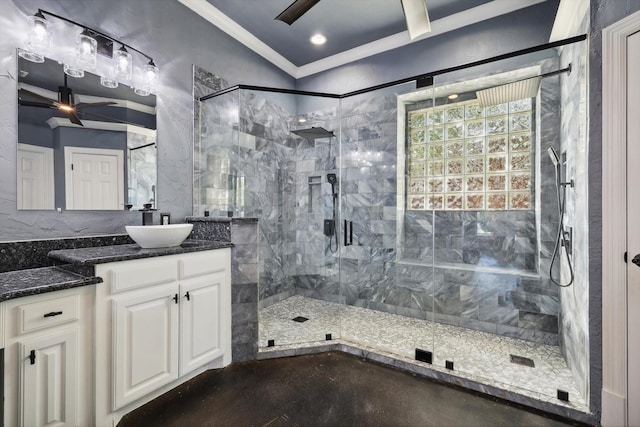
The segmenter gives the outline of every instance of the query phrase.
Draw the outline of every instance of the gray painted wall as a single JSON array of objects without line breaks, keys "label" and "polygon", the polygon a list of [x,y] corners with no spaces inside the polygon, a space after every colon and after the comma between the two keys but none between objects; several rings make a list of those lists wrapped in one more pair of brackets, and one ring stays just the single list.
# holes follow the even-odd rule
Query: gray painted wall
[{"label": "gray painted wall", "polygon": [[590,345],[590,368],[591,390],[590,402],[593,413],[600,417],[601,409],[602,367],[602,288],[603,284],[602,271],[602,135],[602,29],[616,22],[634,12],[640,10],[640,0],[590,0],[589,56],[588,61],[588,90],[589,132],[588,136],[589,154],[589,207],[590,217],[589,240],[589,285],[590,296],[589,301],[590,323],[589,327]]},{"label": "gray painted wall", "polygon": [[[181,221],[192,212],[192,64],[198,64],[231,82],[291,88],[295,85],[292,78],[220,31],[175,0],[83,0],[3,0],[0,30],[0,98],[15,99],[17,91],[16,72],[16,48],[24,43],[23,31],[26,25],[26,17],[41,8],[69,18],[111,35],[151,55],[161,70],[161,81],[157,98],[158,114],[158,205],[163,212],[171,212],[173,221]],[[139,212],[84,212],[16,211],[16,176],[17,102],[0,103],[0,126],[3,135],[0,142],[0,241],[123,233],[126,224],[140,224]]]}]

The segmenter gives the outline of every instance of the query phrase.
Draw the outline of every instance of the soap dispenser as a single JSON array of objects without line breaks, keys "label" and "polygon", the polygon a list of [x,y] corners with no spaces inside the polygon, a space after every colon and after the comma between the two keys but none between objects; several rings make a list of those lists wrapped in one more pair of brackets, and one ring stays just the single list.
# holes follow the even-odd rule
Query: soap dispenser
[{"label": "soap dispenser", "polygon": [[143,210],[142,213],[142,225],[144,226],[149,225],[153,225],[153,211],[149,210]]}]

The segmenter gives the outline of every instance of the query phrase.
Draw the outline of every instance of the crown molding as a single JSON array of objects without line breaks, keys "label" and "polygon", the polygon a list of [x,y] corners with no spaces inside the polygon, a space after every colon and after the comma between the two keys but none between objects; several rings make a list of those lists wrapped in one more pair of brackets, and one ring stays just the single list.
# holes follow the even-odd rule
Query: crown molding
[{"label": "crown molding", "polygon": [[145,136],[145,137],[156,138],[157,134],[156,130],[149,129],[139,126],[127,124],[110,122],[83,120],[82,122],[84,126],[82,126],[72,123],[69,119],[60,117],[51,117],[46,122],[52,130],[59,127],[68,127],[80,129],[86,129],[103,130],[120,132],[133,133]]},{"label": "crown molding", "polygon": [[261,41],[205,0],[177,0],[181,3],[241,43],[295,78],[300,78],[309,76],[371,56],[408,45],[413,43],[470,25],[547,1],[548,0],[495,0],[467,10],[431,22],[431,32],[411,40],[407,30],[298,67]]}]

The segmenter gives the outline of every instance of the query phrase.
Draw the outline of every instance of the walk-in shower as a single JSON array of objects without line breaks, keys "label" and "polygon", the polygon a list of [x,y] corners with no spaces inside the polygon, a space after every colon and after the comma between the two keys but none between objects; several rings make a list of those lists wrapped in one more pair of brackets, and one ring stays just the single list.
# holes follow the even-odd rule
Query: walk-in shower
[{"label": "walk-in shower", "polygon": [[[199,99],[195,213],[259,218],[259,344],[262,354],[293,354],[297,348],[318,347],[330,341],[424,365],[460,384],[482,384],[490,392],[519,401],[534,401],[584,413],[588,411],[589,389],[586,172],[586,48],[582,39],[431,73],[432,86],[416,88],[413,79],[341,96],[248,87],[231,88]],[[547,151],[562,153],[563,175],[574,180],[575,186],[564,185]],[[558,228],[562,229],[565,256],[554,256]],[[551,281],[574,282],[570,288],[558,288]],[[556,183],[563,189],[560,205]],[[572,248],[568,252],[570,226]]]}]

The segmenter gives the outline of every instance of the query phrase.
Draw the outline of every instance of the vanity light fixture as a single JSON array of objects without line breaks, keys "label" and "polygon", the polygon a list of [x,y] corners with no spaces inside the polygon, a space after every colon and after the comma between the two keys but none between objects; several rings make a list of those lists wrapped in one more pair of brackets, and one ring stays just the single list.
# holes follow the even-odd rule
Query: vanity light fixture
[{"label": "vanity light fixture", "polygon": [[310,42],[315,45],[322,45],[326,43],[327,39],[323,34],[317,33],[310,37]]},{"label": "vanity light fixture", "polygon": [[[132,86],[138,95],[144,96],[157,92],[159,80],[159,70],[150,56],[110,36],[69,19],[38,8],[37,13],[27,18],[29,27],[26,48],[18,50],[18,54],[25,59],[34,62],[44,62],[44,57],[50,53],[52,37],[51,22],[44,16],[56,18],[81,29],[75,38],[74,56],[70,59],[64,59],[64,72],[71,77],[80,78],[84,76],[85,71],[92,71],[99,75],[101,84],[109,88],[117,88],[121,82]],[[144,62],[137,66],[131,51],[145,58]],[[97,53],[110,58],[104,63],[98,63]],[[64,46],[59,46],[60,50],[65,51]],[[118,50],[115,45],[121,45]]]},{"label": "vanity light fixture", "polygon": [[48,53],[51,43],[51,35],[49,29],[49,23],[40,10],[37,13],[27,18],[28,24],[28,37],[26,49],[19,49],[19,56],[32,62],[40,63],[44,62],[44,58]]}]

